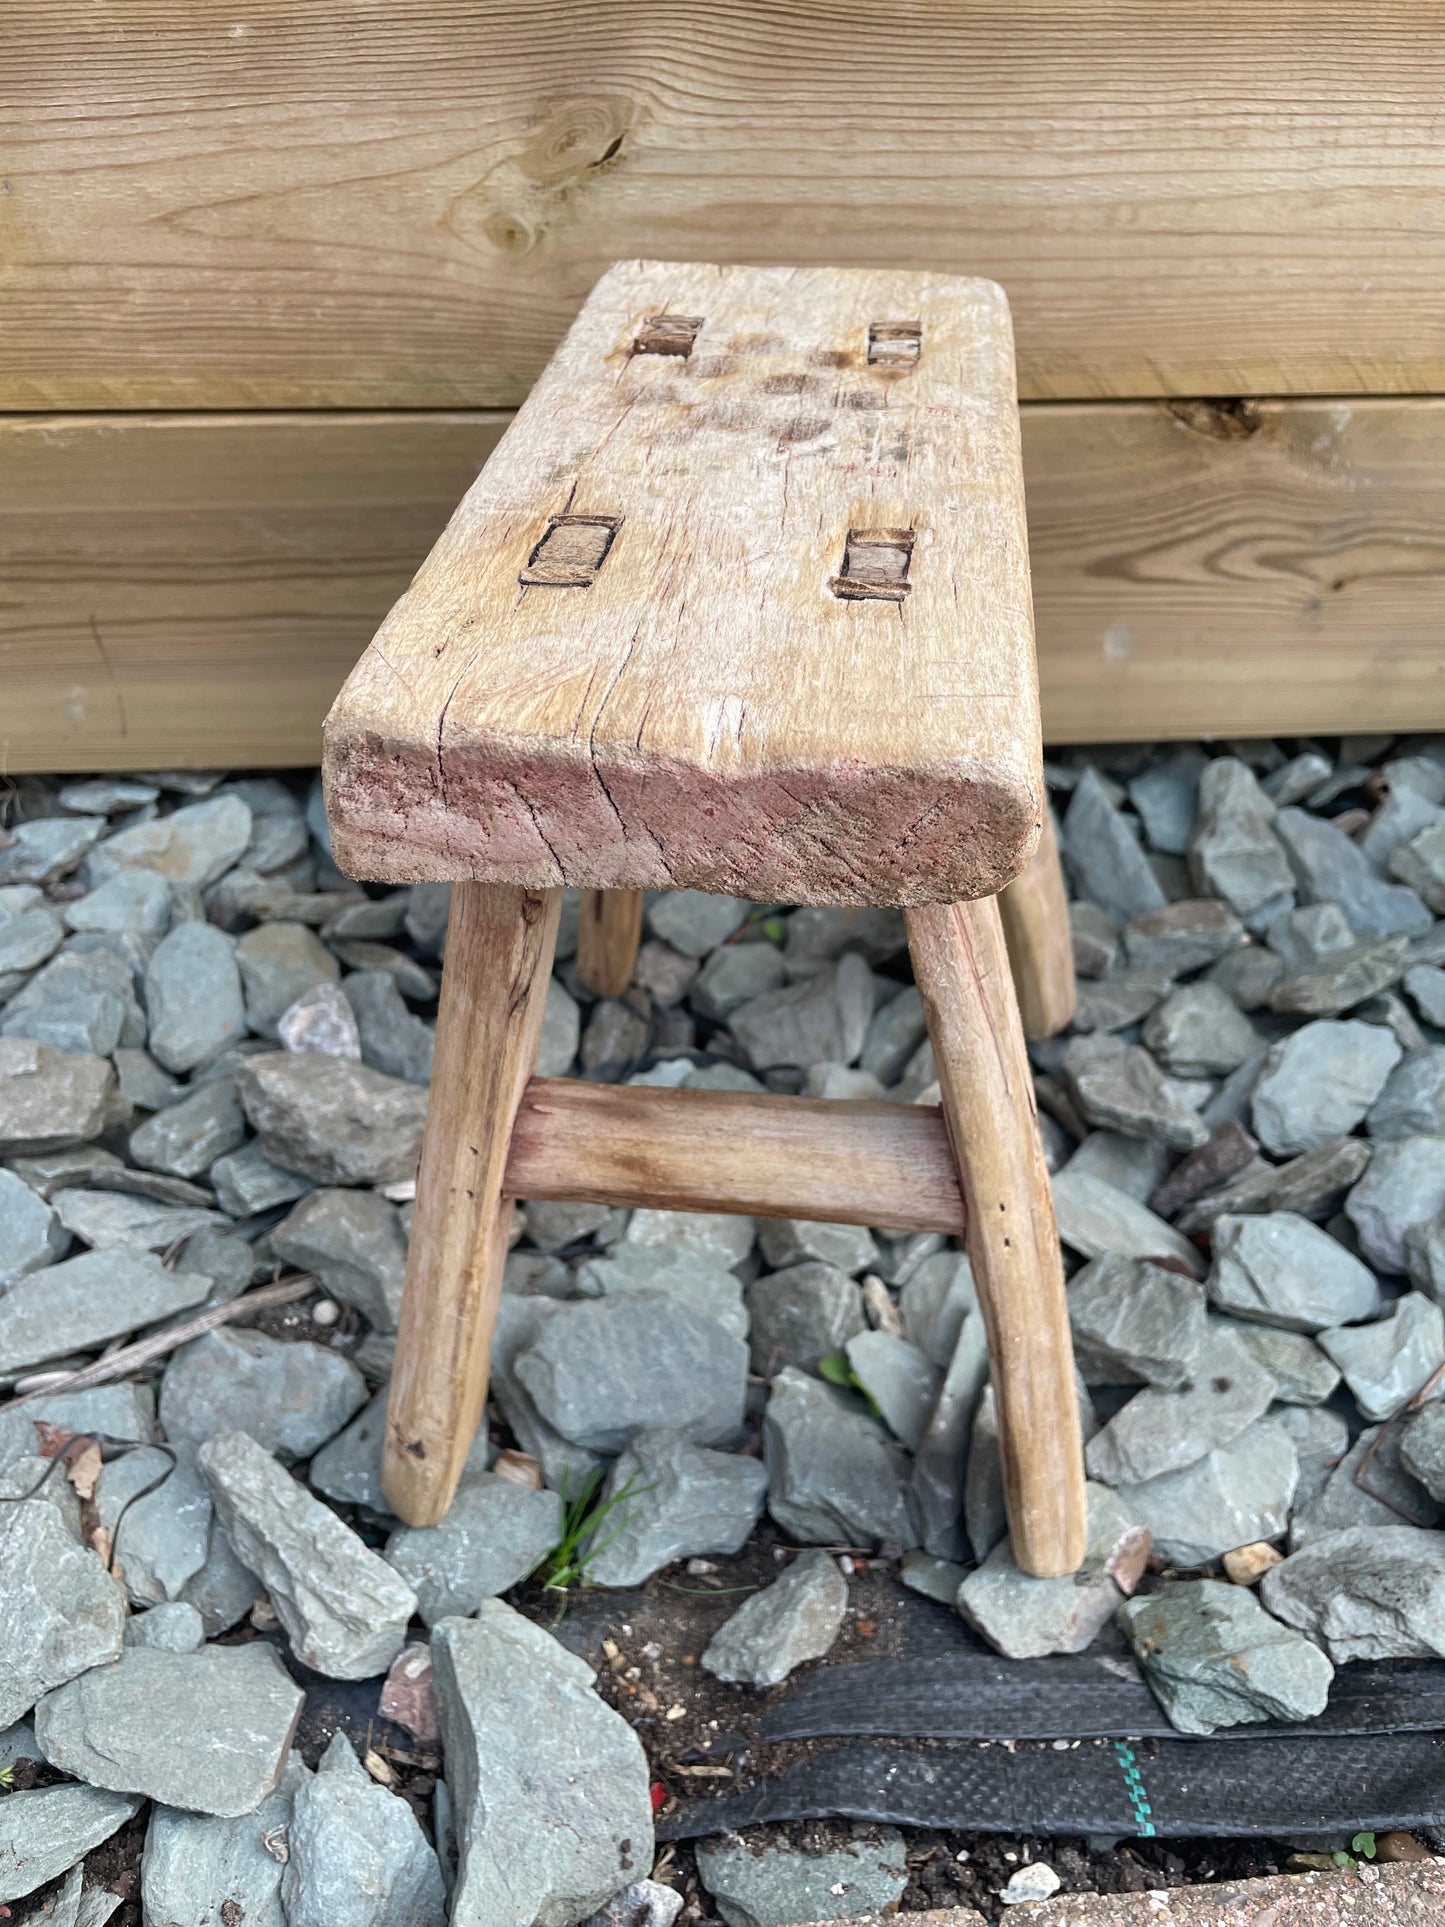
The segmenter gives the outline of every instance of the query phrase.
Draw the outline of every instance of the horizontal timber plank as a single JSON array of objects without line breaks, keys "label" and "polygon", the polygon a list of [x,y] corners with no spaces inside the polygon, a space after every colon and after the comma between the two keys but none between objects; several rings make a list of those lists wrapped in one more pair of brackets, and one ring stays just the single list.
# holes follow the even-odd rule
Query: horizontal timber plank
[{"label": "horizontal timber plank", "polygon": [[[0,770],[136,769],[163,763],[285,766],[319,761],[321,721],[342,680],[435,538],[506,424],[500,413],[13,417],[0,425]],[[1045,737],[1057,742],[1445,727],[1445,400],[1263,402],[1253,409],[1186,409],[1187,421],[1160,404],[1029,406],[1022,414]]]},{"label": "horizontal timber plank", "polygon": [[8,770],[319,764],[322,720],[345,677],[500,437],[507,415],[36,417],[0,422],[0,768]]},{"label": "horizontal timber plank", "polygon": [[1206,8],[1143,0],[926,0],[884,13],[860,0],[705,0],[684,10],[578,0],[231,1],[224,10],[173,0],[23,0],[8,10],[0,230],[7,286],[0,408],[497,406],[519,402],[603,266],[628,257],[929,269],[997,278],[1015,306],[1023,394],[1032,398],[1445,390],[1438,290],[1445,277],[1445,17],[1437,0],[1222,0]]},{"label": "horizontal timber plank", "polygon": [[822,1100],[742,1092],[670,1090],[597,1084],[565,1079],[534,1079],[526,1088],[513,1130],[504,1189],[512,1197],[849,1223],[963,1235],[966,1217],[947,1131],[940,1112],[932,1107],[866,1101]]}]

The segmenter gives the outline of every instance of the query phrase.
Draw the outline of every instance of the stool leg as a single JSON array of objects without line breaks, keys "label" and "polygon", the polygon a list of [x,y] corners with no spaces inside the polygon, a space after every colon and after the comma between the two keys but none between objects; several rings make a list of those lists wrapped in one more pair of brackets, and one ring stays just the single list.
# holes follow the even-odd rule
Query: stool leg
[{"label": "stool leg", "polygon": [[1044,1039],[1063,1030],[1074,1016],[1077,1000],[1066,892],[1051,810],[1045,809],[1042,836],[1032,862],[1001,893],[998,899],[1024,1034],[1030,1040]]},{"label": "stool leg", "polygon": [[642,890],[590,890],[582,892],[577,955],[578,974],[585,987],[600,997],[620,998],[631,980],[641,939],[643,900]]},{"label": "stool leg", "polygon": [[516,1110],[535,1063],[563,893],[462,882],[453,892],[437,1027],[434,1074],[420,1168],[383,1456],[383,1487],[392,1510],[409,1525],[431,1525],[446,1514],[485,1403],[491,1342],[513,1207],[501,1194],[506,1157]]},{"label": "stool leg", "polygon": [[1076,1571],[1086,1551],[1086,1513],[1081,1439],[1063,1275],[1049,1182],[1036,1125],[1033,1091],[997,901],[985,899],[906,911],[909,945],[935,1054],[939,1083],[966,1206],[967,1242],[984,1320],[998,1413],[1005,1494],[1014,1559],[1023,1570],[1042,1577]]}]

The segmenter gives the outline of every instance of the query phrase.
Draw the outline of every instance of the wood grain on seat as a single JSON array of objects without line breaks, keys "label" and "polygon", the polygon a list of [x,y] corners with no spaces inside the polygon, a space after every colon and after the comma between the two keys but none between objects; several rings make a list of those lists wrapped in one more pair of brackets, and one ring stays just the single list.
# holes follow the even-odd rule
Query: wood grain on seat
[{"label": "wood grain on seat", "polygon": [[325,726],[328,799],[338,860],[353,875],[396,881],[467,878],[531,886],[692,887],[800,902],[924,903],[993,894],[1029,861],[1043,798],[1010,320],[1002,292],[989,282],[911,273],[623,263],[605,275],[511,428],[348,681]]}]

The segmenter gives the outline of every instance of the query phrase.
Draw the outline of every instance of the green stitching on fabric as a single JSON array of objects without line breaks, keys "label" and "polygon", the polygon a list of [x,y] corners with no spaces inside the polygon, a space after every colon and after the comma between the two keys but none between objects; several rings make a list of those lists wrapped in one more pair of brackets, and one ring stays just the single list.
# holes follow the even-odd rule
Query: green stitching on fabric
[{"label": "green stitching on fabric", "polygon": [[1150,1817],[1152,1810],[1135,1755],[1126,1742],[1116,1740],[1114,1744],[1117,1760],[1123,1773],[1130,1800],[1134,1810],[1137,1837],[1156,1837],[1156,1829]]}]

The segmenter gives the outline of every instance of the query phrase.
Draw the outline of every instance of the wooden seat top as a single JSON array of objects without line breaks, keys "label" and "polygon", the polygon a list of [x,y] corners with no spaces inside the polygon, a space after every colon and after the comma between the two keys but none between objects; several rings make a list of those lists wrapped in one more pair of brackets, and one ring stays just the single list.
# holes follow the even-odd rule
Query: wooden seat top
[{"label": "wooden seat top", "polygon": [[699,888],[779,901],[913,904],[993,894],[1027,863],[1040,830],[1043,784],[1011,330],[1003,291],[988,281],[915,273],[626,262],[606,273],[451,522],[348,679],[326,722],[326,791],[338,864],[351,875],[380,881],[471,879],[536,886]]}]

